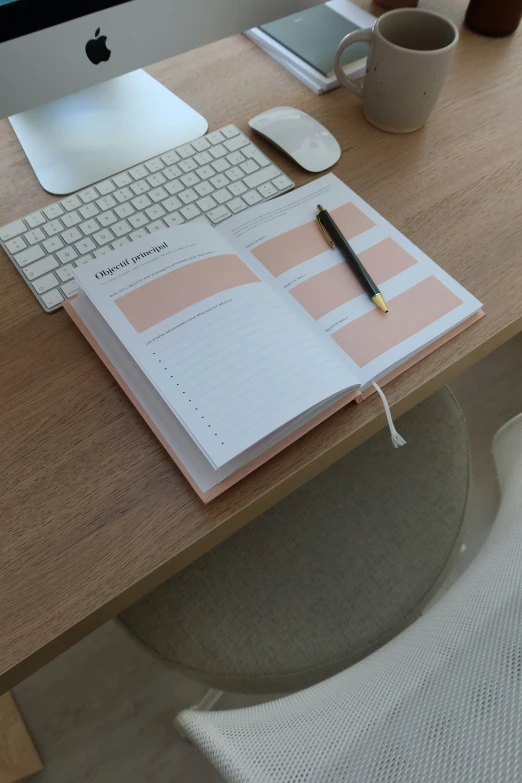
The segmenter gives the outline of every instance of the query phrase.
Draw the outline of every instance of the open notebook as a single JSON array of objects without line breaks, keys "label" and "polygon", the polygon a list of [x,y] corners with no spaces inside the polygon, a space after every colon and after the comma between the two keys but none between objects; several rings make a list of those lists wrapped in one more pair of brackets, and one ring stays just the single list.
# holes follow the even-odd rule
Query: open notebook
[{"label": "open notebook", "polygon": [[[80,292],[64,306],[126,392],[205,503],[382,378],[393,373],[480,316],[480,303],[331,173],[291,193],[238,214],[216,229],[199,223],[170,228],[130,243],[75,269]],[[390,308],[387,315],[376,308],[337,249],[329,249],[315,222],[315,209],[318,202],[328,209],[380,288]]]}]

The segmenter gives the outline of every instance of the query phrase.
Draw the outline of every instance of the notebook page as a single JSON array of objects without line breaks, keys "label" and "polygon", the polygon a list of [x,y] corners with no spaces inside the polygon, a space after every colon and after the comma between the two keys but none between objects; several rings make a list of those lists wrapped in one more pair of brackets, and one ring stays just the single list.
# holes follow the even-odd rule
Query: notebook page
[{"label": "notebook page", "polygon": [[[384,375],[480,310],[481,303],[333,174],[328,174],[274,201],[260,205],[229,219],[220,230],[260,277],[274,287],[309,326],[322,336],[358,379],[362,387]],[[318,228],[315,218],[317,204],[322,204],[330,213],[379,287],[389,307],[389,314],[379,311],[337,248],[331,249]]]},{"label": "notebook page", "polygon": [[282,302],[280,297],[257,277],[212,228],[200,225],[168,229],[123,247],[74,270],[79,283],[97,309],[211,462],[215,468],[223,465],[310,408],[356,384],[354,376],[321,343]]}]

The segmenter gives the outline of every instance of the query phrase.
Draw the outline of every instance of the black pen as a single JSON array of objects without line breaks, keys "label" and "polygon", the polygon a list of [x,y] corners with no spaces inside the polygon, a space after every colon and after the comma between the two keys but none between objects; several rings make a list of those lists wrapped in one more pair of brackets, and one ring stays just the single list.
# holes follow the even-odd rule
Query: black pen
[{"label": "black pen", "polygon": [[325,239],[332,248],[337,247],[341,252],[345,259],[350,265],[363,285],[368,291],[372,300],[384,313],[388,313],[388,308],[381,292],[355,253],[327,210],[320,203],[317,207],[317,212],[316,219],[319,227]]}]

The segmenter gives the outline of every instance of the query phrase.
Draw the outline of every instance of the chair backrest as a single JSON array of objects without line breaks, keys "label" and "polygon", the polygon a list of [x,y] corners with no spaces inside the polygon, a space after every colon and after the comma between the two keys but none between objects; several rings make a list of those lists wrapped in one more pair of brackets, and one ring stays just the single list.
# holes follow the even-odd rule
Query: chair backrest
[{"label": "chair backrest", "polygon": [[306,690],[253,708],[207,713],[185,710],[178,718],[185,732],[230,783],[507,783],[522,781],[522,415],[511,421],[495,436],[494,451],[502,489],[501,505],[492,532],[479,555],[450,591],[414,624],[382,648],[348,670]]}]

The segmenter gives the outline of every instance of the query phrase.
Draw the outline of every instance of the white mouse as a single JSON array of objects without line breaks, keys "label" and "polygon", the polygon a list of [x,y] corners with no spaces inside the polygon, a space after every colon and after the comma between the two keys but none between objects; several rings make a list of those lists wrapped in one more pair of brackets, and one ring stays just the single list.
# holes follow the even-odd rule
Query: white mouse
[{"label": "white mouse", "polygon": [[341,154],[340,146],[334,137],[327,129],[311,116],[295,108],[286,106],[279,106],[258,115],[249,120],[249,126],[284,152],[303,168],[311,172],[320,172],[332,166],[339,158]]}]

